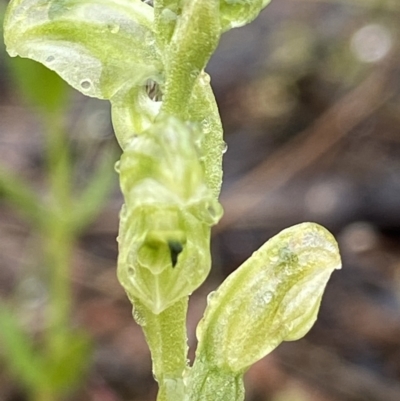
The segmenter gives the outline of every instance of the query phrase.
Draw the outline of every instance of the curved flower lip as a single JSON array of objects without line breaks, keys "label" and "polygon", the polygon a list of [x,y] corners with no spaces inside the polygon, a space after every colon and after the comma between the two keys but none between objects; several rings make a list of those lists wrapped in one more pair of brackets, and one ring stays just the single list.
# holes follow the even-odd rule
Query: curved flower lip
[{"label": "curved flower lip", "polygon": [[299,339],[309,331],[316,319],[324,289],[332,272],[342,266],[337,244],[332,235],[325,228],[313,223],[303,223],[284,230],[268,241],[231,275],[225,281],[215,292],[209,295],[208,302],[204,317],[197,328],[197,335],[199,340],[198,355],[216,366],[236,372],[243,371],[277,347],[281,342]]}]

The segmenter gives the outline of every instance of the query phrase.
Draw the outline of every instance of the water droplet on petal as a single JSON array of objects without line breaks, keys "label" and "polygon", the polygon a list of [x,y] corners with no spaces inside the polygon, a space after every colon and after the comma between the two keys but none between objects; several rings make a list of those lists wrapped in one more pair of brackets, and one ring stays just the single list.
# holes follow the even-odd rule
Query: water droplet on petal
[{"label": "water droplet on petal", "polygon": [[133,314],[134,320],[141,326],[145,326],[146,324],[146,320],[142,313],[139,310],[135,309],[134,308]]},{"label": "water droplet on petal", "polygon": [[201,75],[200,79],[202,84],[205,85],[210,83],[211,81],[210,75],[204,72]]},{"label": "water droplet on petal", "polygon": [[118,173],[120,173],[120,160],[119,160],[115,163],[114,168],[114,170]]},{"label": "water droplet on petal", "polygon": [[217,296],[216,291],[213,291],[209,293],[207,297],[207,303],[208,305],[213,302],[213,299],[214,301],[216,294]]},{"label": "water droplet on petal", "polygon": [[47,57],[46,62],[50,63],[54,61],[55,59],[56,58],[52,55],[51,55]]},{"label": "water droplet on petal", "polygon": [[221,145],[221,151],[224,155],[227,151],[228,149],[228,147],[227,143],[223,141]]},{"label": "water droplet on petal", "polygon": [[211,224],[215,224],[222,217],[223,211],[222,207],[221,206],[218,202],[212,202],[214,203],[209,203],[206,208],[208,214],[207,219],[210,225]]},{"label": "water droplet on petal", "polygon": [[91,88],[92,84],[90,80],[89,79],[85,79],[80,82],[80,84],[82,88],[82,89],[87,90]]}]

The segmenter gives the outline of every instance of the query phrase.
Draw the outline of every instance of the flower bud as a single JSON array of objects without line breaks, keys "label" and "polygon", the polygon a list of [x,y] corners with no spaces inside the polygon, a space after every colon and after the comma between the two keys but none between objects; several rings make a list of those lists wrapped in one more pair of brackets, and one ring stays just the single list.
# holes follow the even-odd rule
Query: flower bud
[{"label": "flower bud", "polygon": [[121,211],[119,240],[118,278],[131,299],[137,298],[154,313],[158,314],[182,298],[192,293],[207,277],[211,263],[209,252],[210,227],[218,221],[222,214],[222,208],[205,182],[205,173],[200,158],[200,148],[195,127],[190,127],[173,117],[163,116],[153,126],[141,135],[131,139],[122,156],[119,165],[121,187],[125,200],[125,205]]},{"label": "flower bud", "polygon": [[304,223],[286,229],[268,241],[241,266],[225,280],[218,290],[210,294],[204,317],[197,330],[197,336],[199,341],[198,358],[205,360],[212,366],[236,372],[242,372],[277,347],[281,342],[299,339],[309,331],[316,319],[323,292],[331,273],[342,266],[337,245],[332,235],[325,228],[313,223]]}]

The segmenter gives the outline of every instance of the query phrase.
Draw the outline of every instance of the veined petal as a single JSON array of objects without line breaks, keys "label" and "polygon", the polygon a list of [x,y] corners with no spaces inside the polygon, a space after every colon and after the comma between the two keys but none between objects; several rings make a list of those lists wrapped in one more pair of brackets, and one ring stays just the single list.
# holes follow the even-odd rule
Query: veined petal
[{"label": "veined petal", "polygon": [[5,42],[10,55],[30,58],[55,71],[74,88],[87,95],[99,98],[111,99],[120,90],[143,84],[161,68],[152,30],[153,10],[150,6],[138,0],[12,0],[7,10],[4,26]]},{"label": "veined petal", "polygon": [[241,372],[273,350],[283,341],[295,340],[305,335],[315,322],[324,289],[332,272],[342,266],[336,241],[326,229],[314,223],[303,223],[284,230],[267,242],[240,267],[226,279],[216,292],[210,294],[209,301],[204,317],[197,330],[199,342],[197,355],[199,359],[219,368],[234,372]]}]

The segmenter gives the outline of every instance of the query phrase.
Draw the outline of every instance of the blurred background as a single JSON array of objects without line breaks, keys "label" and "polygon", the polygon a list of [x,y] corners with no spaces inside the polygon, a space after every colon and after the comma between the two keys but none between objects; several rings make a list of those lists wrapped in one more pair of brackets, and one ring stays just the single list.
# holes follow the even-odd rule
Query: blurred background
[{"label": "blurred background", "polygon": [[[195,346],[195,327],[202,314],[207,294],[266,240],[288,226],[308,220],[325,225],[338,239],[343,259],[343,269],[334,273],[327,287],[317,324],[303,340],[284,344],[250,369],[246,376],[247,401],[400,401],[400,2],[396,0],[274,0],[251,25],[225,33],[208,69],[221,113],[228,148],[224,161],[224,183],[221,198],[226,214],[212,235],[213,270],[207,282],[192,296],[188,321],[190,358]],[[57,400],[142,401],[155,400],[156,387],[152,377],[150,357],[139,327],[131,320],[131,307],[116,279],[118,214],[122,201],[113,165],[120,155],[110,124],[109,103],[87,98],[66,87],[52,74],[30,62],[9,58],[0,42],[0,401],[45,401],[45,384],[37,391],[35,382],[57,381],[61,394]],[[47,336],[54,322],[60,330]],[[1,0],[0,15],[8,2]],[[38,373],[44,365],[45,378]]]}]

